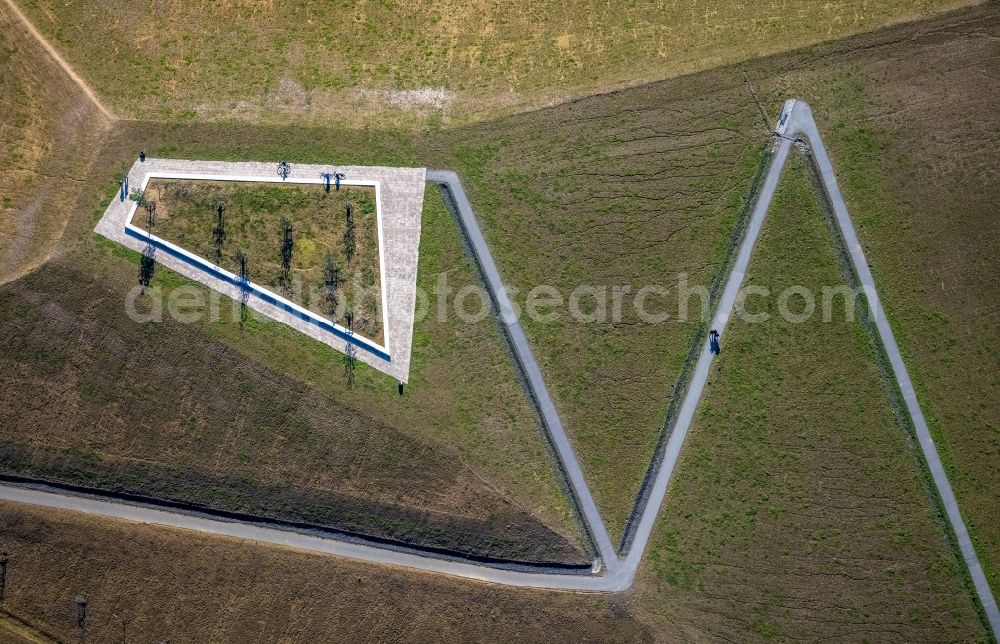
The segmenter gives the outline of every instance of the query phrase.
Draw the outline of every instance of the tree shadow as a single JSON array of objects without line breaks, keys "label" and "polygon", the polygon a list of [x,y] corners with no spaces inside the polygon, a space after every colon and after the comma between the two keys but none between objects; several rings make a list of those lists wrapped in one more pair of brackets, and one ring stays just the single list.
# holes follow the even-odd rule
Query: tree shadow
[{"label": "tree shadow", "polygon": [[143,250],[140,258],[139,271],[139,283],[142,288],[141,292],[144,294],[154,276],[156,263],[155,260],[156,248],[148,244]]},{"label": "tree shadow", "polygon": [[236,256],[239,267],[238,281],[240,312],[240,329],[243,330],[248,317],[247,305],[250,292],[250,283],[248,273],[248,257],[242,249],[237,249]]},{"label": "tree shadow", "polygon": [[353,312],[349,310],[345,313],[345,318],[347,325],[348,338],[347,340],[344,360],[345,372],[348,388],[353,388],[355,381],[355,372],[357,361],[357,348],[353,341],[354,328],[353,327]]}]

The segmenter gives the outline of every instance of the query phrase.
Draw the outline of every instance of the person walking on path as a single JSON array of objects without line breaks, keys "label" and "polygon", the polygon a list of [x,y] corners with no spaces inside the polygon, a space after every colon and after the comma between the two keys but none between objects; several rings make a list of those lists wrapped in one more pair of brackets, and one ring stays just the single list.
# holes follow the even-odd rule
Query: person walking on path
[{"label": "person walking on path", "polygon": [[709,334],[710,346],[710,351],[717,356],[721,353],[721,349],[719,344],[719,340],[720,334],[714,329],[712,329]]}]

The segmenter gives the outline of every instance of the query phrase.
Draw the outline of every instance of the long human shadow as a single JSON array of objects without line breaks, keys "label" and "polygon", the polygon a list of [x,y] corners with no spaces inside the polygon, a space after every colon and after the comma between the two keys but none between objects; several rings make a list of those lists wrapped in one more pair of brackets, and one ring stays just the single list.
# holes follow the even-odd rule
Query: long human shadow
[{"label": "long human shadow", "polygon": [[140,255],[138,279],[143,294],[150,285],[155,273],[156,261],[156,247],[147,244]]}]

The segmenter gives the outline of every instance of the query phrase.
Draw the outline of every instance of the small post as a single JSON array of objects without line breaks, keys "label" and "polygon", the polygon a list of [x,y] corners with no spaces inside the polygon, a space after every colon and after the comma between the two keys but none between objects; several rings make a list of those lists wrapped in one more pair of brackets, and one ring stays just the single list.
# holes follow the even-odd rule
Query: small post
[{"label": "small post", "polygon": [[139,159],[140,163],[144,163],[145,161],[146,156],[144,151],[141,151],[139,157]]},{"label": "small post", "polygon": [[6,577],[8,561],[8,553],[2,552],[0,555],[0,604],[1,606],[4,598],[6,582]]},{"label": "small post", "polygon": [[122,637],[122,643],[125,644],[126,640],[126,624],[124,616],[122,616],[116,613],[113,613],[112,616],[114,619],[118,619],[121,621]]},{"label": "small post", "polygon": [[77,611],[77,618],[76,616],[77,627],[79,631],[79,641],[83,642],[85,636],[87,609],[87,600],[81,595],[76,595],[75,600]]},{"label": "small post", "polygon": [[404,392],[404,384],[401,380],[399,383],[398,381],[398,392],[399,396],[402,396]]}]

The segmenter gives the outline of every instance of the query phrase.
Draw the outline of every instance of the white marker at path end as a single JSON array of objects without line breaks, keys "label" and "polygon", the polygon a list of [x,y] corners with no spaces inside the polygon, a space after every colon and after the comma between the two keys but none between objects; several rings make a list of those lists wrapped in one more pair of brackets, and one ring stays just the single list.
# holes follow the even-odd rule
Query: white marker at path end
[{"label": "white marker at path end", "polygon": [[775,130],[776,135],[783,136],[789,122],[796,100],[794,99],[787,99],[784,104]]}]

